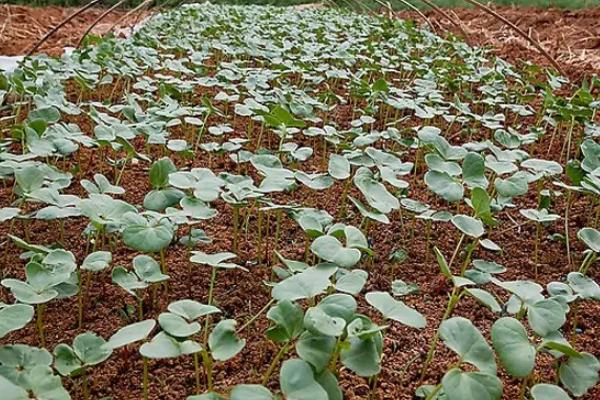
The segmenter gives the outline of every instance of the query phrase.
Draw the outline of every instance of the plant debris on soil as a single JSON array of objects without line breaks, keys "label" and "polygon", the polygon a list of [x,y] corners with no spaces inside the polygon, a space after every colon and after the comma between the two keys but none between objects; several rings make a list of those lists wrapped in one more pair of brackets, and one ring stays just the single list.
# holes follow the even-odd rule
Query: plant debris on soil
[{"label": "plant debris on soil", "polygon": [[[488,400],[599,399],[600,343],[600,116],[599,79],[577,85],[538,65],[518,67],[482,48],[420,29],[414,22],[376,18],[341,10],[205,5],[187,5],[152,16],[131,38],[109,38],[57,58],[39,54],[0,82],[0,393],[16,393],[12,398],[199,400],[285,399]],[[496,26],[510,57],[530,50]],[[81,28],[45,50],[57,49],[77,39]]]},{"label": "plant debris on soil", "polygon": [[[78,9],[76,8],[48,6],[49,7],[31,7],[5,4],[0,6],[0,55],[13,56],[26,54],[35,44],[39,40],[49,31]],[[75,18],[59,30],[38,49],[36,53],[43,53],[54,56],[61,56],[65,47],[73,47],[77,45],[81,37],[87,29],[106,10],[98,8],[91,8]],[[109,14],[92,30],[91,34],[103,35],[128,12],[117,9]],[[145,13],[139,12],[120,22],[113,31],[132,27],[144,17]]]},{"label": "plant debris on soil", "polygon": [[[600,74],[600,7],[588,8],[579,10],[545,9],[522,7],[508,7],[492,6],[493,9],[523,30],[532,38],[540,43],[559,63],[572,80],[578,81],[585,77]],[[501,21],[478,9],[469,9],[458,8],[444,10],[457,21],[460,21],[468,35],[468,41],[472,45],[493,47],[495,54],[513,63],[528,61],[539,65],[550,66],[549,61],[528,42]],[[439,34],[448,31],[461,36],[462,32],[433,10],[423,12],[439,29]],[[399,18],[412,19],[422,23],[422,18],[412,11],[403,11],[396,14]]]}]

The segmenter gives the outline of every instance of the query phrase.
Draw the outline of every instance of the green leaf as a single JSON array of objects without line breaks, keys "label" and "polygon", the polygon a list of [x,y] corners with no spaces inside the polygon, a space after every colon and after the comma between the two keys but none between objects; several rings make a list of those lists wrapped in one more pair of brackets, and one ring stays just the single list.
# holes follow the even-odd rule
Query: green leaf
[{"label": "green leaf", "polygon": [[26,400],[30,398],[26,390],[16,385],[4,377],[5,376],[0,375],[0,392],[2,393],[5,400]]},{"label": "green leaf", "polygon": [[5,208],[0,208],[0,223],[10,220],[14,218],[20,214],[21,210],[19,208],[3,207]]},{"label": "green leaf", "polygon": [[168,313],[161,313],[158,318],[158,321],[162,329],[166,332],[171,336],[178,338],[186,338],[191,336],[199,332],[201,328],[200,324],[196,322],[189,323],[182,317],[176,314],[167,312]]},{"label": "green leaf", "polygon": [[149,335],[156,325],[156,321],[152,319],[148,319],[143,321],[131,324],[120,329],[114,334],[110,338],[104,346],[110,349],[116,349],[143,340]]},{"label": "green leaf", "polygon": [[438,171],[428,171],[424,177],[425,182],[430,190],[447,201],[453,203],[462,200],[464,192],[463,185],[447,173]]},{"label": "green leaf", "polygon": [[369,377],[377,375],[381,371],[380,360],[380,355],[374,338],[361,339],[357,337],[349,338],[349,346],[342,349],[341,354],[341,360],[344,366],[348,368],[358,375],[365,377]]},{"label": "green leaf", "polygon": [[20,302],[28,304],[44,304],[57,297],[60,294],[55,290],[51,288],[45,288],[37,289],[28,283],[13,279],[5,279],[1,281],[2,286],[9,288],[13,296]]},{"label": "green leaf", "polygon": [[237,255],[233,253],[229,252],[223,252],[211,254],[208,254],[201,251],[195,251],[190,259],[190,261],[194,263],[208,265],[215,268],[219,268],[230,269],[237,268],[244,269],[238,265],[234,263],[228,262],[224,262],[237,257]]},{"label": "green leaf", "polygon": [[462,317],[453,317],[453,318],[443,321],[439,329],[439,333],[446,346],[459,355],[461,362],[466,362],[472,364],[487,374],[496,375],[496,364],[493,351],[487,343],[485,339],[478,329],[474,326],[470,320]]},{"label": "green leaf", "polygon": [[328,315],[322,308],[316,307],[310,307],[307,311],[304,317],[304,327],[316,335],[322,335],[336,337],[340,336],[343,334],[346,322],[343,318],[335,317]]},{"label": "green leaf", "polygon": [[354,183],[364,196],[370,206],[374,208],[378,211],[384,214],[389,214],[392,210],[399,209],[400,205],[399,200],[390,193],[382,183],[375,180],[372,176],[370,170],[365,170],[369,173],[361,173],[362,167],[354,177]]},{"label": "green leaf", "polygon": [[97,272],[101,271],[105,269],[109,266],[112,261],[112,254],[107,251],[98,251],[90,254],[85,258],[81,266],[81,269],[86,270],[93,272]]},{"label": "green leaf", "polygon": [[273,307],[267,312],[267,318],[274,323],[266,332],[268,339],[279,342],[284,342],[296,339],[303,332],[303,312],[300,306],[288,300],[283,300]]},{"label": "green leaf", "polygon": [[73,349],[69,346],[65,344],[60,344],[56,346],[54,351],[55,363],[55,368],[60,374],[64,376],[68,376],[75,372],[79,371],[83,367],[83,363],[76,355]]},{"label": "green leaf", "polygon": [[571,400],[571,398],[563,389],[558,386],[550,384],[545,384],[541,383],[533,386],[530,391],[532,396],[533,400]]},{"label": "green leaf", "polygon": [[185,193],[183,191],[173,188],[165,188],[167,189],[155,190],[150,191],[146,194],[143,201],[143,205],[145,209],[154,211],[161,212],[165,211],[168,207],[172,207],[178,204],[185,197]]},{"label": "green leaf", "polygon": [[250,384],[241,384],[234,387],[230,394],[230,400],[272,400],[273,396],[269,390],[262,385]]},{"label": "green leaf", "polygon": [[355,317],[355,314],[357,310],[357,302],[353,297],[347,294],[337,293],[336,294],[332,294],[324,298],[319,302],[318,307],[325,311],[328,315],[341,318],[348,322]]},{"label": "green leaf", "polygon": [[176,167],[169,157],[164,157],[152,164],[149,172],[149,176],[150,182],[153,188],[157,189],[166,187],[169,183],[169,174],[177,171]]},{"label": "green leaf", "polygon": [[589,353],[581,353],[581,357],[571,357],[565,362],[561,364],[559,371],[560,381],[574,396],[578,397],[583,395],[598,382],[598,373],[600,370],[600,363],[595,356]]},{"label": "green leaf", "polygon": [[311,249],[313,253],[323,260],[331,262],[343,268],[349,268],[355,265],[360,261],[361,253],[358,249],[344,247],[335,237],[328,235],[324,235],[314,240],[311,245]]},{"label": "green leaf", "polygon": [[169,276],[162,274],[160,266],[156,260],[149,256],[145,255],[137,255],[133,260],[133,267],[137,276],[145,282],[150,283],[157,283],[162,282],[169,279]]},{"label": "green leaf", "polygon": [[471,188],[475,188],[486,189],[489,183],[485,175],[485,165],[484,158],[480,154],[473,152],[469,152],[465,157],[463,161],[462,170],[463,179],[466,185]]},{"label": "green leaf", "polygon": [[44,399],[55,400],[70,400],[71,398],[68,392],[63,388],[61,378],[55,375],[50,367],[40,365],[35,367],[27,373],[27,378],[28,386],[35,398],[40,400]]},{"label": "green leaf", "polygon": [[142,280],[133,272],[128,271],[124,268],[120,266],[114,268],[111,275],[112,281],[118,285],[131,295],[138,298],[138,293],[135,291],[144,289],[148,287],[148,283],[147,283]]},{"label": "green leaf", "polygon": [[503,197],[507,198],[511,198],[523,195],[528,192],[528,182],[525,173],[521,172],[517,172],[510,177],[506,179],[496,178],[494,184],[498,194]]},{"label": "green leaf", "polygon": [[32,320],[34,313],[34,309],[31,305],[23,304],[16,304],[10,305],[1,306],[0,311],[0,338],[2,338],[9,333],[20,329],[24,327]]},{"label": "green leaf", "polygon": [[246,341],[238,338],[235,331],[236,322],[232,319],[220,321],[213,329],[209,336],[208,342],[211,352],[213,358],[218,361],[225,361],[234,357],[244,348]]},{"label": "green leaf", "polygon": [[209,392],[199,395],[188,396],[185,400],[225,400],[223,397],[214,392]]},{"label": "green leaf", "polygon": [[368,303],[374,307],[383,314],[385,318],[391,319],[399,322],[405,325],[415,328],[424,328],[427,323],[425,317],[417,311],[407,306],[401,301],[396,300],[388,292],[369,292],[365,297]]},{"label": "green leaf", "polygon": [[482,236],[485,232],[484,226],[481,220],[465,215],[456,215],[451,219],[452,224],[456,226],[460,231],[466,235],[474,238],[478,238]]},{"label": "green leaf", "polygon": [[586,299],[600,300],[600,286],[592,279],[578,272],[570,272],[567,277],[567,282],[574,292],[578,294],[581,298]]},{"label": "green leaf", "polygon": [[407,283],[399,279],[392,281],[392,292],[394,296],[402,297],[414,294],[418,294],[420,291],[419,285],[415,283]]},{"label": "green leaf", "polygon": [[482,220],[485,224],[489,226],[493,226],[497,225],[497,221],[493,217],[491,209],[491,200],[489,196],[485,190],[476,186],[471,192],[471,204],[475,212],[476,217]]},{"label": "green leaf", "polygon": [[304,331],[296,343],[296,351],[299,357],[308,362],[314,367],[316,371],[321,371],[328,365],[336,345],[336,338],[330,336],[316,335],[310,332]]},{"label": "green leaf", "polygon": [[557,300],[551,299],[543,299],[527,306],[527,311],[528,320],[531,327],[538,335],[543,337],[557,330],[563,326],[566,321],[566,317],[564,308]]},{"label": "green leaf", "polygon": [[384,214],[377,211],[371,211],[363,204],[358,200],[351,196],[347,196],[351,201],[357,208],[362,216],[366,218],[386,224],[390,224],[389,218]]},{"label": "green leaf", "polygon": [[502,394],[502,382],[495,375],[491,375],[479,372],[463,372],[455,368],[447,372],[442,379],[442,386],[445,394],[448,400],[497,400],[501,398]]},{"label": "green leaf", "polygon": [[361,270],[357,269],[345,273],[337,279],[335,286],[338,291],[351,294],[356,295],[361,292],[368,279],[368,272]]},{"label": "green leaf", "polygon": [[287,400],[329,400],[329,396],[323,388],[315,379],[313,371],[310,365],[305,361],[298,359],[290,359],[283,363],[280,373],[280,383],[281,389]]},{"label": "green leaf", "polygon": [[530,342],[526,330],[523,326],[516,318],[505,317],[498,320],[493,324],[491,332],[492,342],[495,349],[500,359],[502,365],[513,377],[523,378],[529,375],[535,367],[536,349]]},{"label": "green leaf", "polygon": [[207,315],[221,312],[217,307],[210,305],[206,305],[193,300],[183,299],[169,304],[168,309],[170,312],[178,315],[190,321],[192,321]]},{"label": "green leaf", "polygon": [[350,164],[346,158],[337,154],[333,153],[329,156],[328,169],[328,173],[335,179],[340,180],[344,180],[350,177],[351,169]]},{"label": "green leaf", "polygon": [[596,253],[600,253],[600,231],[590,227],[586,227],[579,230],[577,236],[581,241],[585,243],[587,247]]},{"label": "green leaf", "polygon": [[338,384],[336,376],[329,370],[325,369],[319,374],[314,377],[327,393],[329,400],[343,400],[343,394]]},{"label": "green leaf", "polygon": [[140,354],[145,357],[153,359],[174,358],[184,355],[196,353],[202,350],[202,347],[197,343],[191,340],[179,341],[171,337],[164,332],[160,332],[149,342],[143,344],[140,348]]},{"label": "green leaf", "polygon": [[308,174],[302,171],[297,171],[293,174],[297,180],[306,186],[313,190],[324,190],[328,188],[333,185],[334,179],[326,174],[318,173],[312,174]]},{"label": "green leaf", "polygon": [[319,294],[324,293],[327,288],[331,285],[330,278],[335,272],[337,268],[333,266],[323,267],[313,267],[302,272],[289,277],[275,285],[272,290],[272,297],[278,301],[287,300],[295,300],[312,298]]},{"label": "green leaf", "polygon": [[155,253],[167,247],[173,239],[173,228],[167,219],[149,221],[140,216],[135,216],[133,223],[127,225],[123,231],[123,241],[125,245],[143,253]]},{"label": "green leaf", "polygon": [[443,275],[447,278],[451,280],[453,279],[453,277],[446,260],[444,256],[441,252],[437,247],[434,247],[434,253],[435,253],[438,264]]},{"label": "green leaf", "polygon": [[77,336],[73,341],[73,349],[78,358],[86,365],[90,366],[98,364],[104,361],[112,354],[112,350],[105,347],[106,341],[102,338],[94,333],[90,332],[86,332]]},{"label": "green leaf", "polygon": [[498,313],[502,312],[502,308],[494,296],[488,292],[482,289],[474,288],[469,288],[465,291],[472,296],[492,311]]}]

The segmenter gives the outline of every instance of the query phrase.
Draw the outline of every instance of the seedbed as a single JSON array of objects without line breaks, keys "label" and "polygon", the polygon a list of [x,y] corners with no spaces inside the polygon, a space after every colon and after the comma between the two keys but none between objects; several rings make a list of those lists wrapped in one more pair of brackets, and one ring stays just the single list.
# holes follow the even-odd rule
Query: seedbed
[{"label": "seedbed", "polygon": [[12,399],[312,399],[438,399],[461,400],[598,398],[600,301],[599,272],[600,157],[597,78],[589,78],[578,87],[547,69],[517,67],[454,38],[441,38],[409,22],[372,17],[339,10],[215,5],[187,5],[155,15],[130,39],[109,38],[58,59],[37,55],[1,82],[0,223],[1,244],[0,387]]}]

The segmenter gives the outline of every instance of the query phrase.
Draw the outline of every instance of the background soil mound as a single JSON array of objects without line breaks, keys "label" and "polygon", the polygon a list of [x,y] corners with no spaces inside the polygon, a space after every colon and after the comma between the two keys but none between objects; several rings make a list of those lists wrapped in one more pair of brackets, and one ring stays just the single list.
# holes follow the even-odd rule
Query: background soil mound
[{"label": "background soil mound", "polygon": [[[76,8],[50,7],[43,7],[37,8],[24,6],[4,5],[0,7],[0,55],[11,56],[24,54],[48,31],[77,9]],[[90,24],[106,10],[97,8],[88,10],[74,19],[56,33],[40,48],[38,52],[53,55],[61,55],[65,46],[75,46],[83,33]],[[105,32],[127,12],[118,10],[105,17],[95,28],[93,32],[97,34]],[[132,26],[140,17],[127,18],[120,27]]]},{"label": "background soil mound", "polygon": [[[496,7],[495,9],[541,43],[544,47],[563,67],[570,78],[576,81],[584,76],[600,72],[600,7],[573,11],[557,9],[545,9],[502,7]],[[549,67],[549,62],[528,43],[508,27],[491,16],[475,9],[454,9],[449,12],[456,15],[463,23],[471,45],[491,46],[498,55],[514,64],[524,59]],[[450,30],[458,34],[457,30],[449,28],[453,26],[433,12],[429,10],[426,15],[434,24],[443,28],[438,31]],[[421,20],[415,12],[402,12],[397,14],[400,18]]]}]

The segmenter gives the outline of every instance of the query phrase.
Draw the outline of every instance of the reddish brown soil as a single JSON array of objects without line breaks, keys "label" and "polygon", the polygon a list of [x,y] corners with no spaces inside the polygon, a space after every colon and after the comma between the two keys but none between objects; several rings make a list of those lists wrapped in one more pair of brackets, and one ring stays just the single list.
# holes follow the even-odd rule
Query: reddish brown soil
[{"label": "reddish brown soil", "polygon": [[[374,262],[364,262],[371,276],[366,290],[389,290],[393,278],[418,283],[422,294],[406,298],[406,302],[427,316],[428,328],[417,331],[392,322],[386,333],[383,369],[371,399],[412,400],[428,345],[444,311],[450,288],[441,277],[431,249],[427,249],[424,224],[405,215],[395,214],[391,225],[372,225],[368,233],[376,254]],[[83,329],[77,329],[77,298],[50,302],[46,322],[47,349],[53,349],[58,343],[70,343],[77,334],[90,330],[106,338],[130,321],[121,312],[125,304],[134,305],[133,299],[111,282],[110,271],[95,274],[90,287]],[[220,271],[214,297],[227,318],[236,318],[241,325],[269,301],[269,292],[263,281],[271,279],[271,264],[264,262],[250,267],[250,272]],[[216,366],[215,378],[218,390],[223,391],[237,383],[258,383],[278,348],[263,335],[268,323],[264,316],[240,335],[247,340],[247,347],[234,359]],[[109,396],[116,400],[139,400],[141,396],[142,365],[136,346],[118,351],[105,362],[91,370],[91,391],[93,400]],[[156,317],[172,301],[187,297],[206,302],[210,271],[202,266],[190,265],[186,248],[173,244],[167,252],[170,280],[168,292],[160,291],[155,305],[146,298],[146,317]],[[559,279],[579,264],[583,248],[575,238],[578,228],[593,225],[593,214],[588,200],[580,197],[573,203],[569,229],[573,244],[574,265],[568,265],[564,244],[546,239],[549,234],[563,232],[562,221],[545,228],[541,247],[540,282],[544,283]],[[502,245],[505,252],[496,255],[479,249],[474,256],[502,262],[508,269],[502,279],[533,279],[532,255],[535,231],[533,226],[509,229],[514,224],[505,215],[500,226],[490,237]],[[172,360],[150,362],[150,392],[152,400],[181,400],[194,391],[194,371],[191,356]],[[52,245],[59,237],[56,223],[37,222],[0,224],[0,263],[2,276],[23,278],[24,264],[19,257],[20,251],[6,238],[7,232],[25,238],[26,228],[35,243]],[[576,347],[600,357],[600,304],[587,303],[579,309],[579,327],[583,332],[570,338]],[[315,192],[303,187],[294,192],[275,196],[276,203],[295,202],[324,209],[334,215],[338,215],[342,186],[339,182],[327,191]],[[221,202],[215,202],[220,215],[201,226],[215,242],[199,247],[206,252],[230,251],[232,243],[232,210]],[[259,252],[272,255],[275,245],[273,238],[275,218],[269,219],[270,238],[267,249],[258,247],[256,212],[250,214],[248,231],[242,235],[238,255],[240,264],[256,260]],[[127,191],[123,199],[133,204],[141,204],[148,189],[148,165],[140,163],[127,168],[122,184]],[[288,258],[301,259],[304,254],[304,237],[296,224],[284,216],[278,249]],[[100,151],[81,150],[81,170],[74,174],[74,182],[92,178],[94,173],[101,172],[114,182],[113,170],[100,160]],[[489,328],[497,316],[468,298],[459,303],[454,315],[467,316],[489,337]],[[82,234],[86,222],[72,219],[65,223],[64,247],[74,252],[80,263],[86,254],[86,242]],[[342,369],[340,379],[346,400],[368,399],[370,390],[367,381]],[[458,242],[458,232],[448,224],[440,224],[431,231],[431,242],[449,256]],[[236,166],[224,157],[209,159],[203,156],[190,160],[172,156],[179,168],[209,166],[216,171],[236,171]],[[424,382],[436,383],[456,357],[441,344]],[[557,140],[551,145],[549,133],[533,152],[535,156],[559,160],[563,140]],[[39,345],[34,323],[4,338],[0,343],[24,343]],[[427,191],[420,176],[411,186],[411,196],[441,208],[443,204]],[[120,245],[113,249],[114,265],[129,266],[136,253]],[[516,400],[520,382],[504,376],[504,400]],[[536,370],[534,379],[549,382],[553,377],[551,364],[545,359]],[[313,146],[317,152],[302,168],[313,171],[321,170],[322,146]],[[80,380],[65,379],[65,384],[75,400],[82,399]],[[391,265],[388,255],[400,247],[409,254],[405,263]],[[6,186],[0,186],[0,207],[9,206],[12,182],[6,182]],[[248,119],[237,118],[234,136],[244,137]],[[532,196],[516,199],[517,208],[535,207],[536,199]],[[348,126],[349,112],[335,112],[331,116],[339,125]],[[84,115],[71,120],[77,123],[85,133],[91,134],[91,125]],[[600,387],[595,387],[583,399],[600,400]],[[559,198],[552,208],[558,214],[564,214],[564,199]],[[8,291],[0,287],[0,301],[13,302]],[[346,222],[358,226],[361,218],[352,212]],[[278,137],[266,133],[263,144],[277,143]],[[379,323],[385,323],[376,313],[361,307]],[[84,195],[82,190],[75,182],[69,192]],[[517,221],[523,221],[516,210],[508,213]],[[162,150],[152,146],[152,157],[157,158]],[[597,264],[592,272],[596,280],[600,278]],[[271,381],[271,388],[278,387],[275,375]],[[255,126],[252,138],[257,138],[259,126]],[[137,141],[136,146],[143,152],[143,141]],[[70,100],[75,101],[79,93],[71,93]],[[95,94],[107,99],[109,92]],[[565,329],[570,330],[572,321],[568,321]],[[182,130],[172,137],[183,136]]]},{"label": "reddish brown soil", "polygon": [[[543,9],[507,7],[495,7],[494,9],[542,44],[545,49],[559,62],[569,77],[577,81],[587,74],[600,73],[600,7],[574,11],[555,9]],[[514,63],[525,59],[539,64],[549,66],[549,62],[529,43],[500,21],[478,9],[455,9],[446,11],[456,16],[455,21],[461,21],[467,34],[470,45],[491,46],[498,55]],[[438,29],[438,34],[449,30],[460,35],[460,31],[432,10],[424,13]],[[414,19],[422,23],[423,19],[413,12],[400,12],[399,17]]]},{"label": "reddish brown soil", "polygon": [[[404,214],[403,221],[397,213],[391,225],[372,225],[369,233],[376,255],[373,263],[366,262],[365,267],[371,275],[366,290],[389,290],[393,278],[418,283],[422,293],[405,301],[427,316],[428,328],[418,331],[393,322],[386,334],[383,367],[373,399],[410,400],[413,395],[428,345],[443,313],[450,289],[441,276],[431,250],[425,248],[426,238],[424,224]],[[121,312],[126,304],[135,305],[133,299],[111,282],[109,271],[94,275],[90,288],[83,330],[77,328],[77,298],[50,302],[46,318],[47,349],[52,349],[59,343],[70,342],[79,332],[92,331],[106,338],[130,321]],[[220,273],[215,291],[216,302],[227,318],[236,318],[241,325],[269,301],[269,293],[263,282],[271,277],[271,263],[249,266],[251,272],[227,271]],[[225,363],[217,364],[215,376],[218,390],[224,391],[237,383],[258,383],[278,348],[263,336],[268,323],[264,316],[240,335],[249,343],[239,356]],[[109,360],[91,370],[92,398],[140,399],[142,365],[136,348],[118,350]],[[187,297],[206,302],[210,271],[206,267],[189,264],[187,250],[179,245],[172,245],[167,253],[170,279],[168,294],[160,290],[155,306],[146,298],[146,317],[156,317],[170,302]],[[509,270],[502,277],[507,280],[533,278],[532,256],[535,231],[533,226],[509,229],[514,224],[504,216],[500,228],[489,237],[504,246],[504,253],[497,255],[479,249],[474,256],[502,262]],[[195,389],[191,356],[180,359],[151,362],[151,399],[181,400]],[[600,356],[600,304],[587,303],[579,309],[581,334],[570,337],[576,348]],[[277,203],[295,202],[324,209],[334,215],[338,214],[342,185],[338,183],[327,191],[315,192],[303,187],[294,192],[275,196]],[[232,209],[217,201],[218,216],[201,226],[215,242],[200,248],[208,253],[232,250]],[[541,284],[559,279],[576,267],[568,265],[562,243],[544,239],[541,245]],[[259,251],[273,256],[275,217],[270,218],[268,249],[258,247],[256,213],[252,212],[248,232],[242,236],[238,253],[241,265],[256,260]],[[141,163],[127,169],[122,184],[127,191],[123,198],[133,204],[141,204],[149,186],[147,182],[148,166]],[[582,246],[575,238],[577,230],[595,223],[587,199],[578,198],[573,205],[570,228],[575,266],[581,261]],[[279,249],[287,258],[302,259],[304,252],[304,238],[298,226],[284,216]],[[3,259],[2,275],[23,278],[24,264],[19,258],[20,251],[6,238],[11,224],[0,224]],[[463,299],[453,314],[470,318],[489,337],[489,328],[497,317],[470,299]],[[65,223],[64,247],[74,252],[80,262],[85,257],[86,242],[81,233],[86,222],[70,220]],[[100,161],[99,151],[82,150],[79,162],[83,169],[75,175],[75,182],[100,171],[114,181],[113,170]],[[340,379],[346,399],[356,400],[369,398],[368,382],[342,369]],[[431,241],[449,257],[457,243],[459,234],[448,225],[441,224],[432,229]],[[211,167],[214,171],[235,170],[236,166],[224,157],[209,159],[203,157],[187,160],[172,156],[178,167]],[[47,245],[57,242],[57,223],[29,222],[27,229],[34,242]],[[424,382],[438,382],[446,368],[457,360],[452,353],[441,345]],[[25,328],[4,338],[0,343],[25,343],[39,345],[34,323]],[[432,196],[423,185],[421,176],[411,187],[411,196],[442,208],[442,202]],[[113,249],[114,265],[129,266],[136,253],[120,245]],[[516,399],[520,382],[503,375],[505,400]],[[546,359],[536,370],[535,379],[547,382],[553,378],[552,366]],[[394,265],[388,260],[389,254],[400,247],[408,252],[407,262]],[[318,152],[303,166],[308,170],[321,170],[321,147],[314,146]],[[66,386],[76,400],[82,398],[80,381],[65,379]],[[8,182],[6,188],[0,188],[0,206],[9,206],[12,183]],[[550,144],[550,135],[546,136],[533,154],[544,158]],[[234,135],[244,137],[248,120],[237,118]],[[516,200],[518,208],[534,207],[536,203],[534,196]],[[544,230],[544,236],[563,231],[562,223],[558,222]],[[551,159],[558,159],[562,144],[558,139],[550,149]],[[350,115],[336,112],[332,117],[343,126],[347,125]],[[16,223],[10,232],[21,237],[26,237],[24,224]],[[82,116],[75,119],[84,131],[91,133],[89,121]],[[583,399],[590,400],[600,399],[600,387],[595,387]],[[12,297],[4,288],[0,288],[0,300],[12,303]],[[346,222],[359,226],[361,218],[352,212]],[[383,324],[381,317],[364,306],[361,310]],[[564,212],[564,201],[559,199],[553,210],[560,214]],[[82,189],[75,184],[68,192],[84,195]],[[266,135],[263,145],[279,140],[273,135]],[[159,158],[160,150],[153,147],[152,158]],[[518,212],[510,212],[512,218],[521,222]],[[135,141],[139,150],[143,152],[143,141]],[[274,375],[270,387],[277,388],[277,379]],[[600,273],[597,268],[592,272],[598,280]]]},{"label": "reddish brown soil", "polygon": [[[12,56],[25,54],[41,38],[51,29],[74,12],[77,8],[49,7],[34,8],[25,6],[3,5],[0,8],[0,55]],[[37,52],[56,56],[62,54],[64,46],[75,46],[79,41],[81,36],[86,30],[105,10],[98,8],[91,8],[75,18],[53,35]],[[116,10],[103,19],[94,29],[91,33],[102,34],[109,30],[126,12],[121,10]],[[118,28],[128,27],[135,23],[138,17],[128,17]]]}]

